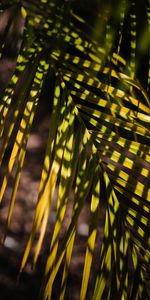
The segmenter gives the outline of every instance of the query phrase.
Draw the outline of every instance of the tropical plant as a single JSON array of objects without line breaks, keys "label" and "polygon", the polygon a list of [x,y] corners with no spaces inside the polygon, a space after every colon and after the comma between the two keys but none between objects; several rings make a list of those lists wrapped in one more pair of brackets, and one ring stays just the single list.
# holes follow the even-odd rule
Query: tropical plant
[{"label": "tropical plant", "polygon": [[[86,249],[80,295],[80,299],[86,299],[89,283],[97,233],[99,225],[99,215],[103,207],[104,215],[103,242],[99,246],[99,264],[93,290],[93,299],[150,299],[150,279],[149,275],[150,251],[150,223],[149,219],[150,205],[150,103],[148,95],[150,75],[149,70],[149,40],[150,10],[149,1],[126,0],[114,1],[75,1],[43,0],[35,1],[12,0],[1,2],[1,16],[11,7],[11,13],[1,35],[0,52],[2,57],[7,44],[11,29],[17,23],[18,15],[22,15],[23,27],[15,71],[5,91],[0,103],[1,123],[0,131],[1,137],[0,163],[4,162],[7,148],[10,142],[13,144],[6,172],[3,178],[0,194],[1,202],[11,174],[15,166],[15,176],[7,220],[7,226],[9,226],[25,157],[27,144],[37,107],[41,101],[46,80],[50,78],[49,86],[50,92],[50,126],[33,225],[26,247],[22,261],[20,271],[25,267],[33,244],[38,233],[33,261],[35,267],[40,252],[47,227],[56,186],[58,187],[57,206],[56,218],[39,299],[51,299],[53,286],[58,271],[63,268],[60,292],[60,299],[64,299],[69,269],[76,236],[78,218],[87,201],[91,200],[89,230]],[[71,190],[74,190],[74,203],[66,231],[61,242],[59,237],[67,209]]]}]

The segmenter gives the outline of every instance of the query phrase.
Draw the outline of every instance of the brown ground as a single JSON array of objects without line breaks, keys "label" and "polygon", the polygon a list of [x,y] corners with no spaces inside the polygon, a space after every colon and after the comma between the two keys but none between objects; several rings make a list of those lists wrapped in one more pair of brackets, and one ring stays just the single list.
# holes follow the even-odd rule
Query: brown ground
[{"label": "brown ground", "polygon": [[[40,177],[49,127],[49,116],[46,111],[43,110],[43,107],[39,107],[28,143],[27,152],[20,183],[12,219],[4,245],[0,245],[0,299],[5,300],[11,299],[26,300],[37,300],[46,258],[48,252],[50,239],[55,218],[55,198],[53,206],[46,236],[42,250],[35,271],[31,270],[31,261],[32,253],[27,265],[20,278],[20,280],[17,284],[17,277],[21,260],[29,234],[31,230],[37,198]],[[82,274],[83,270],[83,265],[87,235],[90,202],[89,204],[88,202],[80,217],[77,229],[78,233],[73,253],[68,282],[68,287],[65,299],[68,300],[78,300]],[[0,210],[0,235],[3,235],[7,214],[10,197],[14,180],[14,177],[12,173]],[[3,61],[0,67],[3,72],[3,76],[1,76],[1,87],[5,86],[2,83],[4,78],[10,77],[10,73],[15,62]],[[70,202],[64,224],[62,228],[61,239],[64,233],[72,206],[72,192],[70,195]],[[55,285],[53,299],[57,299],[57,292],[60,285],[60,275],[59,275]],[[94,261],[94,265],[91,278],[91,284],[92,284],[97,266],[98,255]],[[2,179],[6,169],[6,161],[5,161],[1,168],[0,177]],[[102,229],[99,227],[98,238],[98,245],[102,237]],[[91,299],[90,285],[87,299]],[[8,150],[8,157],[10,153],[10,149]],[[4,67],[6,62],[6,69]]]},{"label": "brown ground", "polygon": [[[22,275],[18,284],[17,283],[17,276],[22,256],[32,225],[38,190],[40,176],[44,154],[45,144],[48,128],[49,120],[48,116],[44,116],[43,120],[40,121],[38,127],[32,133],[28,145],[28,149],[20,183],[15,206],[10,227],[8,231],[4,246],[0,246],[0,299],[5,300],[11,299],[26,300],[33,299],[37,300],[41,278],[44,267],[46,257],[49,247],[49,242],[55,218],[55,205],[52,206],[51,218],[48,227],[47,233],[39,260],[35,270],[31,270],[31,262],[29,261]],[[89,202],[80,217],[78,227],[78,234],[75,245],[73,255],[69,277],[67,294],[65,299],[75,300],[79,300],[79,294],[80,282],[83,270],[83,265],[88,225],[89,213]],[[13,176],[11,176],[9,186],[6,191],[0,210],[0,228],[1,236],[4,229],[4,225],[7,217],[8,205],[13,183]],[[61,236],[62,238],[72,205],[72,195],[70,195],[70,203]],[[58,275],[58,277],[54,292],[53,300],[57,299],[57,291],[60,284]],[[1,170],[1,176],[2,178],[5,171],[5,165]],[[99,230],[99,237],[102,236],[100,228]],[[91,299],[90,291],[87,299]],[[95,274],[93,269],[92,282]],[[97,259],[94,263],[96,269],[97,263]]]},{"label": "brown ground", "polygon": [[[18,283],[17,278],[20,264],[28,237],[31,230],[37,198],[40,177],[49,127],[49,115],[47,112],[47,107],[41,104],[36,115],[31,134],[28,144],[26,157],[13,214],[11,223],[7,232],[7,236],[4,245],[0,245],[0,300],[37,300],[43,272],[52,232],[55,218],[55,199],[52,208],[51,216],[42,250],[35,270],[31,270],[31,263],[32,253],[28,263],[20,278]],[[68,286],[65,298],[67,300],[78,300],[82,274],[88,226],[90,203],[87,203],[79,219],[79,223],[77,229],[78,234],[77,236],[73,254],[68,281]],[[9,53],[9,38],[5,54],[0,61],[0,93],[1,97],[6,86],[13,72],[15,65],[15,56],[11,50]],[[3,236],[9,204],[10,197],[14,180],[13,173],[9,181],[9,185],[5,193],[3,201],[0,207],[0,237]],[[91,276],[91,283],[88,294],[87,299],[91,299],[91,288],[95,275],[95,269],[97,269],[97,262],[98,256],[95,256]],[[0,171],[0,185],[6,170],[7,160],[10,154],[10,146]],[[64,233],[72,206],[72,192],[70,198],[70,202],[64,224],[62,228],[61,239]],[[57,292],[60,286],[60,274],[54,287],[53,300],[57,299]],[[5,24],[9,11],[0,20],[0,34]],[[98,233],[98,245],[102,239],[102,230],[100,226]],[[16,33],[14,30],[10,36],[13,40]]]}]

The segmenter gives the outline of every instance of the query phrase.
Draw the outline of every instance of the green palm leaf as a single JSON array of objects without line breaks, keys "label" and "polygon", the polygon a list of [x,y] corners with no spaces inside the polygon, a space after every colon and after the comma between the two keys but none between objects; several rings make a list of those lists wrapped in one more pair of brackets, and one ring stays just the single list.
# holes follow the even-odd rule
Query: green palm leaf
[{"label": "green palm leaf", "polygon": [[[54,281],[59,270],[63,265],[63,271],[60,292],[60,299],[65,299],[65,294],[69,269],[76,240],[78,219],[89,198],[91,202],[90,215],[91,215],[80,294],[80,299],[86,299],[88,290],[99,223],[99,213],[105,206],[103,236],[103,241],[99,251],[99,262],[92,299],[141,299],[149,296],[149,269],[150,249],[149,224],[150,196],[150,132],[150,100],[147,92],[149,87],[149,41],[145,41],[143,48],[146,69],[144,82],[137,80],[139,65],[138,56],[142,55],[137,45],[141,39],[142,32],[138,32],[140,4],[123,0],[113,8],[113,5],[95,2],[98,10],[93,9],[93,13],[96,18],[95,24],[84,11],[82,5],[67,1],[51,1],[41,0],[37,7],[37,1],[8,1],[0,6],[3,15],[9,7],[13,7],[12,14],[3,32],[0,47],[0,56],[3,57],[6,42],[12,22],[16,16],[14,12],[19,11],[24,19],[24,26],[23,37],[17,60],[15,71],[0,102],[1,124],[0,132],[1,136],[0,163],[4,164],[4,159],[11,139],[13,139],[13,145],[8,164],[6,173],[3,178],[0,193],[0,201],[2,201],[11,174],[15,169],[15,176],[7,220],[6,230],[10,223],[26,152],[28,139],[37,108],[41,100],[47,74],[51,74],[52,84],[50,84],[52,101],[51,106],[49,133],[45,155],[33,225],[22,260],[20,271],[24,268],[38,233],[33,262],[35,267],[44,240],[55,192],[58,186],[56,217],[52,238],[49,244],[50,249],[47,259],[41,292],[41,299],[51,299]],[[62,243],[60,237],[61,227],[64,221],[68,207],[70,190],[74,190],[74,204]],[[144,1],[144,32],[148,32],[149,20],[149,6],[147,1]],[[127,48],[123,45],[126,38],[128,42]]]}]

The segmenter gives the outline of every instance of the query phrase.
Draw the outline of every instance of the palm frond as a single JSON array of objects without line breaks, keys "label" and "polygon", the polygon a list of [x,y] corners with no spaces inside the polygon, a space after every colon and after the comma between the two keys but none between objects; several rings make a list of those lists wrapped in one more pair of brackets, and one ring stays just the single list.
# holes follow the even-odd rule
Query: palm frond
[{"label": "palm frond", "polygon": [[[22,42],[17,59],[16,68],[0,104],[1,122],[1,136],[0,163],[3,164],[10,139],[14,141],[8,164],[6,173],[3,178],[0,194],[0,201],[2,201],[11,174],[15,166],[15,178],[10,203],[6,228],[10,223],[14,204],[26,153],[27,143],[36,111],[40,101],[47,74],[50,73],[53,80],[53,86],[51,90],[51,107],[49,133],[39,188],[38,196],[32,230],[28,240],[22,261],[20,272],[25,266],[38,233],[33,262],[35,266],[42,246],[48,224],[54,194],[58,185],[56,217],[52,238],[49,244],[49,250],[41,292],[41,299],[51,299],[54,282],[61,265],[63,270],[60,292],[60,298],[64,300],[68,274],[77,233],[77,221],[88,199],[91,201],[90,215],[91,215],[80,294],[80,299],[86,299],[90,277],[98,228],[99,212],[105,206],[103,236],[103,242],[100,248],[98,270],[93,291],[93,299],[141,299],[149,296],[149,275],[150,247],[149,229],[150,195],[150,102],[148,94],[149,80],[149,42],[145,42],[144,49],[146,70],[145,74],[146,82],[138,79],[138,72],[139,66],[137,46],[142,37],[137,30],[139,23],[138,11],[141,4],[135,2],[122,0],[115,6],[116,14],[112,5],[104,5],[103,0],[93,12],[96,19],[95,25],[88,14],[83,13],[83,7],[73,2],[65,1],[39,1],[38,7],[36,1],[9,1],[0,7],[3,14],[10,7],[15,7],[3,33],[0,48],[0,55],[3,56],[5,42],[14,18],[14,11],[18,10],[24,19],[24,29]],[[62,242],[60,238],[61,229],[68,207],[70,190],[74,190],[74,203],[71,215]],[[146,28],[144,32],[148,32],[149,20],[149,4],[144,0],[144,24]],[[125,48],[126,38],[129,44]]]}]

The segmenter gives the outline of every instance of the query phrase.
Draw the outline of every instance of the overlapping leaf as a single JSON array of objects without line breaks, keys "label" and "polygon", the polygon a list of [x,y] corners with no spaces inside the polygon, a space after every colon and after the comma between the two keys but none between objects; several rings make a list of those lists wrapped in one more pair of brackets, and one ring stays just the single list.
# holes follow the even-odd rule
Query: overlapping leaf
[{"label": "overlapping leaf", "polygon": [[[130,2],[123,0],[116,5],[116,13],[112,5],[97,4],[97,10],[93,10],[96,21],[94,25],[88,16],[83,14],[82,7],[68,1],[39,1],[38,7],[36,1],[8,1],[8,6],[2,5],[2,10],[12,5],[20,9],[25,20],[24,34],[14,74],[6,90],[0,105],[1,119],[1,137],[0,162],[2,163],[11,137],[14,137],[14,143],[8,164],[7,171],[3,178],[0,196],[1,202],[15,163],[17,164],[15,179],[10,204],[7,225],[9,225],[26,152],[26,145],[36,111],[47,72],[53,73],[54,87],[51,92],[53,100],[49,134],[32,230],[26,247],[21,265],[21,272],[26,263],[36,236],[39,233],[34,255],[33,266],[37,261],[42,245],[49,219],[55,189],[58,184],[58,192],[55,224],[46,265],[43,283],[41,290],[41,299],[52,299],[53,284],[61,265],[63,266],[62,282],[60,290],[60,299],[64,299],[69,268],[76,239],[78,218],[87,200],[91,198],[91,221],[88,236],[80,295],[80,299],[86,299],[87,295],[98,228],[99,212],[105,203],[104,239],[100,247],[99,266],[93,290],[93,299],[141,299],[149,296],[149,276],[150,242],[149,232],[150,192],[150,103],[148,95],[143,86],[136,78],[138,66],[137,51],[137,45],[140,39],[136,29],[139,21],[137,12],[138,6],[134,0]],[[62,243],[59,238],[69,199],[70,190],[74,190],[74,203],[71,216]],[[149,84],[149,59],[148,52],[149,42],[144,47],[145,59],[147,67],[146,76],[147,80],[145,85]],[[145,20],[147,28],[149,23],[149,5],[144,1]],[[5,43],[5,37],[9,31],[9,22],[3,36],[1,52]],[[14,127],[20,119],[17,135],[14,135]],[[124,39],[128,39],[129,45],[124,49]],[[9,113],[13,103],[11,121]],[[25,85],[21,78],[27,78]]]}]

